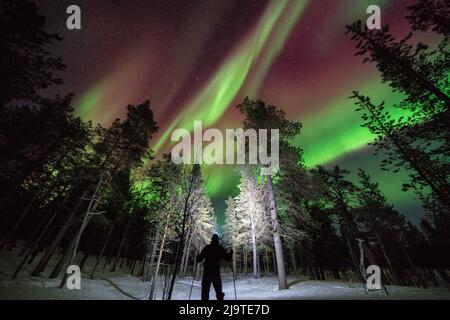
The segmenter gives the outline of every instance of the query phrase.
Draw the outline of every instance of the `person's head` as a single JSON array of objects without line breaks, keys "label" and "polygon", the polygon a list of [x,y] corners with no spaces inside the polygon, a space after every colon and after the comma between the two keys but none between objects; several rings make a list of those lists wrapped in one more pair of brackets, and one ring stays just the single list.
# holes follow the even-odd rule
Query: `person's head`
[{"label": "person's head", "polygon": [[217,234],[213,234],[212,238],[211,239],[211,244],[214,245],[218,245],[219,243],[219,236]]}]

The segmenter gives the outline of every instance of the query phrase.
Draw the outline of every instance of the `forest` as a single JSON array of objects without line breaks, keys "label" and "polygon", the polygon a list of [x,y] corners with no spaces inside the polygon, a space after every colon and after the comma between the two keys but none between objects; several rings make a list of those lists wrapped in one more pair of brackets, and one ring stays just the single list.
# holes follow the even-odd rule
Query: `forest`
[{"label": "forest", "polygon": [[[163,298],[171,301],[178,279],[189,277],[200,280],[203,266],[194,259],[218,229],[223,229],[222,244],[233,249],[232,263],[222,266],[236,279],[242,277],[262,278],[276,275],[279,289],[289,289],[288,276],[301,276],[314,280],[366,281],[365,266],[380,265],[384,284],[425,288],[450,285],[450,165],[450,116],[450,7],[436,0],[420,0],[408,9],[407,19],[411,32],[400,39],[393,36],[388,25],[379,30],[368,30],[361,20],[346,26],[346,33],[362,63],[374,64],[379,72],[379,81],[405,97],[393,107],[388,101],[374,101],[356,88],[349,96],[348,107],[361,115],[361,125],[375,137],[371,145],[376,154],[382,156],[381,168],[393,175],[406,170],[408,179],[403,182],[403,191],[413,192],[427,212],[418,225],[413,224],[388,201],[375,179],[362,168],[357,172],[358,182],[350,181],[348,169],[338,166],[307,167],[303,160],[303,150],[291,142],[306,129],[301,122],[289,120],[281,106],[273,106],[254,97],[246,98],[235,107],[240,112],[242,129],[280,129],[280,161],[278,173],[267,176],[261,175],[261,165],[235,165],[235,171],[239,178],[237,196],[226,199],[225,223],[219,226],[206,186],[208,178],[201,165],[173,164],[170,154],[158,154],[152,151],[152,140],[159,128],[150,101],[126,106],[126,116],[105,126],[82,119],[74,113],[73,93],[49,96],[47,91],[64,83],[57,75],[66,67],[62,59],[50,53],[49,46],[56,46],[65,39],[45,29],[45,19],[32,1],[5,1],[1,3],[0,152],[0,251],[13,251],[20,261],[8,277],[13,279],[26,276],[56,278],[63,289],[67,278],[66,267],[75,264],[79,266],[84,278],[95,279],[97,274],[120,271],[138,278],[148,286],[148,300]],[[427,45],[413,37],[419,32],[429,32],[439,37],[438,45]],[[391,108],[406,110],[408,117],[396,117],[390,113]],[[94,262],[87,268],[87,259]],[[364,263],[359,262],[364,251]]]}]

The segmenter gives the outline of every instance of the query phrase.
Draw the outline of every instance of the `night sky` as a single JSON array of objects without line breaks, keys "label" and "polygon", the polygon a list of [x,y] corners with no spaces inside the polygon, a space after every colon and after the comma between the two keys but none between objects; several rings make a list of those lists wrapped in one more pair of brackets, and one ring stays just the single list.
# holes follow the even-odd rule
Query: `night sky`
[{"label": "night sky", "polygon": [[[423,212],[414,195],[401,192],[402,177],[406,173],[394,174],[379,170],[380,158],[375,158],[366,144],[373,139],[367,129],[360,127],[361,119],[349,97],[355,89],[379,102],[385,99],[390,106],[401,98],[381,83],[379,74],[373,65],[362,64],[362,58],[354,56],[354,44],[345,33],[345,25],[359,19],[367,20],[366,7],[377,3],[382,9],[382,23],[390,25],[395,35],[404,36],[409,30],[404,18],[406,6],[415,2],[410,0],[383,1],[379,0],[275,0],[173,0],[155,1],[95,0],[81,1],[43,0],[37,2],[48,23],[47,30],[60,33],[64,41],[51,51],[63,57],[68,66],[61,76],[65,83],[57,92],[74,92],[76,113],[84,119],[107,125],[116,118],[125,116],[127,104],[139,103],[147,99],[151,102],[160,130],[152,143],[153,149],[159,153],[170,151],[170,133],[177,128],[192,129],[194,120],[201,120],[205,126],[222,129],[241,127],[241,117],[234,106],[248,96],[253,99],[261,99],[286,111],[288,119],[303,122],[302,135],[294,142],[304,149],[305,164],[309,166],[338,164],[356,173],[358,167],[365,169],[378,181],[389,200],[404,214],[416,223]],[[208,189],[213,198],[217,214],[222,217],[224,208],[224,199],[230,194],[235,195],[237,179],[230,166],[207,167]],[[70,31],[66,29],[66,7],[71,4],[79,5],[82,12],[82,30]],[[397,116],[402,111],[394,110]]]}]

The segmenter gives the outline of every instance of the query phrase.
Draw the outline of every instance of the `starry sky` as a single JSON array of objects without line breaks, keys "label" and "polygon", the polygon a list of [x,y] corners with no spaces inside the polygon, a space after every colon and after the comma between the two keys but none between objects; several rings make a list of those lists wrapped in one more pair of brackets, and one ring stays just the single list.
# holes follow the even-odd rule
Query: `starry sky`
[{"label": "starry sky", "polygon": [[[338,164],[350,170],[354,179],[357,168],[361,167],[374,176],[390,201],[415,224],[423,213],[423,209],[413,195],[401,191],[402,179],[406,173],[394,174],[379,170],[380,158],[374,157],[367,144],[374,138],[361,124],[361,119],[349,97],[353,90],[358,90],[379,102],[385,99],[390,106],[402,99],[381,83],[379,74],[373,65],[362,64],[361,57],[354,57],[354,44],[345,33],[345,25],[359,19],[367,20],[366,8],[374,3],[382,8],[382,24],[389,24],[394,34],[400,36],[407,35],[408,26],[405,20],[406,8],[413,0],[162,0],[122,0],[37,0],[40,12],[47,17],[47,29],[60,34],[65,40],[51,51],[64,58],[68,67],[63,73],[64,85],[58,92],[74,92],[76,113],[84,119],[105,125],[126,114],[126,105],[150,99],[160,130],[152,142],[153,149],[159,154],[171,150],[170,135],[175,128],[192,129],[194,120],[202,120],[204,127],[224,129],[241,127],[241,116],[234,106],[248,96],[253,99],[261,99],[286,111],[288,119],[303,122],[302,133],[294,142],[304,150],[304,158],[306,166]],[[237,177],[230,166],[214,166],[206,169],[208,189],[219,217],[223,217],[224,198],[236,194]],[[76,3],[81,9],[81,30],[71,31],[66,28],[66,7]],[[400,116],[403,111],[393,108],[394,115]]]}]

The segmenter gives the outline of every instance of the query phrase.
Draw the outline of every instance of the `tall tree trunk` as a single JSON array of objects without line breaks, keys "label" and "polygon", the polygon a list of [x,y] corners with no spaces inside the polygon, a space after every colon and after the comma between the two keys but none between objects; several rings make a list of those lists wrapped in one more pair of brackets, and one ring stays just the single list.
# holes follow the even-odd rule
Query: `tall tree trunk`
[{"label": "tall tree trunk", "polygon": [[267,176],[267,182],[269,198],[269,206],[271,215],[271,219],[273,234],[273,238],[275,250],[277,268],[279,289],[288,289],[284,260],[281,238],[280,238],[278,218],[277,215],[275,199],[275,194],[273,189],[272,180],[272,176]]},{"label": "tall tree trunk", "polygon": [[[140,269],[138,273],[138,277],[141,277],[141,280],[144,281],[148,280],[150,275],[153,271],[154,269],[154,265],[156,257],[156,253],[158,241],[160,234],[160,228],[159,223],[156,229],[152,235],[150,235],[142,260],[142,265],[141,263]],[[145,273],[145,269],[147,265],[148,263],[148,267],[149,273]],[[151,243],[151,250],[149,249],[150,245]]]},{"label": "tall tree trunk", "polygon": [[374,233],[377,239],[381,249],[383,255],[385,259],[389,269],[391,272],[393,280],[398,284],[401,284],[396,271],[393,266],[391,260],[388,255],[385,248],[384,244],[381,239],[378,233],[379,232],[374,231]]},{"label": "tall tree trunk", "polygon": [[[151,251],[148,247],[145,251],[139,273],[139,276],[142,277],[142,281],[144,281],[149,280],[149,276],[151,279],[155,265],[157,248],[159,241],[158,241],[161,232],[159,227],[155,231],[153,236],[154,237],[149,239],[149,243],[148,245],[149,247],[151,242]],[[145,269],[147,265],[149,272],[145,274]]]},{"label": "tall tree trunk", "polygon": [[196,279],[200,279],[200,274],[201,270],[203,267],[202,265],[198,264],[198,265],[195,277]]},{"label": "tall tree trunk", "polygon": [[260,254],[257,254],[257,276],[259,277],[261,273],[261,267],[260,263],[261,257],[260,259]]},{"label": "tall tree trunk", "polygon": [[138,259],[133,259],[131,265],[130,274],[133,275],[134,273],[135,268],[137,260]]},{"label": "tall tree trunk", "polygon": [[156,265],[154,275],[152,278],[151,286],[149,296],[149,300],[153,300],[155,289],[157,279],[159,272],[162,255],[164,250],[165,242],[168,231],[170,219],[170,211],[168,211],[166,217],[166,221],[162,235]]},{"label": "tall tree trunk", "polygon": [[189,263],[189,259],[190,255],[191,245],[193,237],[193,233],[191,233],[191,234],[188,241],[187,246],[185,257],[184,265],[182,271],[182,277],[184,278],[186,276],[187,270]]},{"label": "tall tree trunk", "polygon": [[399,242],[400,247],[408,262],[412,269],[412,271],[416,277],[425,289],[427,289],[427,286],[425,281],[421,275],[416,271],[416,268],[413,262],[405,248],[401,240]]},{"label": "tall tree trunk", "polygon": [[75,244],[75,238],[76,237],[72,238],[69,244],[62,254],[56,265],[51,273],[49,277],[50,279],[57,278],[59,274],[63,268],[65,263],[70,256],[72,252],[72,250]]},{"label": "tall tree trunk", "polygon": [[54,240],[47,249],[46,252],[36,267],[33,271],[31,275],[34,276],[38,276],[43,271],[57,247],[59,245],[65,234],[76,214],[83,200],[87,193],[85,190],[83,194],[78,201],[75,207],[71,212],[63,227],[60,230]]},{"label": "tall tree trunk", "polygon": [[102,248],[98,256],[97,256],[95,264],[92,270],[90,275],[90,279],[93,279],[96,269],[103,256],[105,250],[108,244],[112,234],[112,232],[115,226],[116,220],[115,220],[111,226],[108,232],[106,239]]},{"label": "tall tree trunk", "polygon": [[237,275],[236,262],[236,251],[235,253],[236,247],[235,249],[235,244],[233,241],[233,251],[232,262],[232,266],[234,274],[234,278],[237,279]]},{"label": "tall tree trunk", "polygon": [[38,253],[42,251],[45,247],[51,234],[51,232],[47,232],[50,227],[52,226],[54,221],[59,214],[59,213],[64,206],[69,197],[70,196],[66,195],[63,201],[58,207],[56,211],[55,211],[50,219],[47,223],[44,228],[40,233],[38,238],[34,243],[30,249],[29,253],[26,255],[30,256],[27,263],[30,264],[33,262]]},{"label": "tall tree trunk", "polygon": [[354,270],[356,271],[358,277],[361,281],[366,279],[365,278],[364,275],[361,271],[360,267],[355,254],[350,240],[348,235],[344,233],[344,237],[345,243],[346,243],[349,250],[350,256],[353,263]]},{"label": "tall tree trunk", "polygon": [[[55,278],[58,276],[61,270],[64,266],[65,264],[66,268],[64,270],[63,277],[60,283],[59,288],[62,289],[66,283],[67,277],[68,276],[66,272],[68,266],[75,260],[75,256],[72,256],[73,250],[75,246],[76,241],[76,237],[73,237],[71,241],[65,252],[63,254],[60,260],[51,275],[50,278],[54,277]],[[68,261],[69,262],[65,263],[67,259]],[[76,256],[76,251],[75,254]]]},{"label": "tall tree trunk", "polygon": [[247,255],[247,251],[248,250],[244,249],[244,255],[243,259],[244,269],[244,273],[246,277],[248,274],[248,270]]},{"label": "tall tree trunk", "polygon": [[[79,229],[78,230],[75,236],[72,240],[70,245],[64,255],[62,259],[63,264],[67,258],[66,253],[69,259],[66,265],[66,269],[72,264],[76,257],[80,240],[83,233],[89,221],[92,216],[92,214],[96,209],[99,203],[100,197],[96,198],[102,182],[102,178],[100,178],[95,191],[91,199],[87,210],[84,218]],[[59,288],[62,289],[66,282],[67,274],[68,273],[64,272],[63,278],[60,284]],[[57,272],[56,276],[59,274],[60,270],[54,270]]]},{"label": "tall tree trunk", "polygon": [[[36,239],[40,236],[43,227],[45,228],[50,220],[53,221],[51,218],[54,216],[54,211],[56,211],[59,206],[58,203],[58,199],[54,201],[54,202],[46,211],[39,223],[34,229],[32,234],[30,236],[25,244],[21,250],[18,257],[22,257],[26,252],[29,252],[29,249],[36,243]],[[48,221],[47,218],[48,215],[50,215],[50,219]],[[65,199],[64,197],[63,202],[64,204],[66,197]]]},{"label": "tall tree trunk", "polygon": [[275,251],[272,251],[272,261],[274,272],[275,273],[277,273],[277,265],[276,260]]},{"label": "tall tree trunk", "polygon": [[254,278],[258,278],[257,261],[257,252],[256,241],[254,233],[252,231],[252,253],[253,271],[253,276]]},{"label": "tall tree trunk", "polygon": [[[129,258],[126,258],[125,256],[121,258],[119,266],[119,270],[122,269],[122,268],[124,261],[128,259]],[[127,251],[126,249],[125,251]]]},{"label": "tall tree trunk", "polygon": [[82,271],[85,264],[89,256],[94,245],[95,241],[97,238],[97,233],[94,233],[91,237],[91,238],[85,252],[83,257],[81,261],[80,262],[80,271]]},{"label": "tall tree trunk", "polygon": [[[68,266],[70,266],[75,259],[77,254],[79,244],[82,234],[86,227],[91,217],[90,210],[95,210],[99,202],[97,202],[91,207],[92,203],[92,199],[90,204],[83,220],[80,227],[74,237],[71,241],[70,244],[64,253],[61,259],[61,266],[58,261],[58,263],[51,275],[50,278],[54,278],[58,276],[61,270],[64,263],[68,257],[68,261],[66,265],[66,270]],[[64,286],[67,275],[68,274],[64,273],[63,280],[61,281],[60,288]]]},{"label": "tall tree trunk", "polygon": [[[187,241],[185,241],[182,253],[180,269],[179,278],[184,278],[184,271],[186,259],[188,248],[188,244],[189,240]],[[188,240],[190,236],[190,235],[189,231],[186,237]]]},{"label": "tall tree trunk", "polygon": [[113,265],[111,269],[111,272],[113,272],[116,270],[117,264],[119,260],[122,253],[123,248],[125,244],[126,237],[127,237],[131,219],[130,217],[127,217],[127,223],[125,227],[125,229],[122,236],[121,242],[120,242],[116,257],[115,257]]},{"label": "tall tree trunk", "polygon": [[[58,213],[65,203],[67,199],[67,195],[62,202],[47,222],[44,228],[40,232],[39,236],[35,240],[33,235],[28,243],[22,250],[19,256],[23,256],[21,262],[15,271],[11,279],[15,279],[29,258],[33,254],[38,251],[42,244],[40,244],[41,240],[45,236],[48,229],[51,225],[56,217]],[[35,229],[38,233],[39,228]]]},{"label": "tall tree trunk", "polygon": [[305,264],[304,259],[302,259],[302,255],[300,247],[297,249],[300,265],[302,274],[303,273],[306,277],[307,275],[307,268]]},{"label": "tall tree trunk", "polygon": [[298,274],[297,263],[296,265],[295,255],[293,250],[291,246],[290,251],[291,258],[293,265],[293,269],[295,274]]},{"label": "tall tree trunk", "polygon": [[73,248],[73,252],[71,257],[68,263],[69,266],[73,260],[74,260],[78,250],[79,243],[81,239],[82,235],[88,224],[91,218],[95,214],[95,211],[102,197],[98,195],[100,192],[103,179],[100,177],[99,181],[93,194],[89,202],[89,204],[79,229],[75,236],[75,242]]},{"label": "tall tree trunk", "polygon": [[119,240],[120,239],[113,239],[115,240],[111,243],[111,247],[110,247],[107,255],[106,256],[105,262],[103,266],[103,269],[107,269],[105,268],[110,265],[112,260],[114,256],[115,248],[117,247]]},{"label": "tall tree trunk", "polygon": [[179,267],[182,247],[184,242],[185,232],[184,227],[185,229],[185,227],[184,223],[183,223],[181,235],[179,238],[179,242],[177,248],[175,256],[175,262],[173,272],[170,283],[167,298],[167,300],[171,300],[172,298],[173,291]]},{"label": "tall tree trunk", "polygon": [[[197,279],[196,278],[197,269],[199,268],[199,262],[198,264],[195,258],[194,259],[194,263],[192,273],[193,280]],[[194,257],[195,257],[199,254],[198,250],[194,248],[195,252],[194,255],[195,253]]]},{"label": "tall tree trunk", "polygon": [[25,209],[23,211],[16,223],[10,232],[6,237],[2,243],[0,247],[0,251],[5,246],[7,250],[11,250],[15,243],[12,238],[29,212],[32,206],[37,198],[38,193],[36,192],[35,192],[32,198],[29,202]]},{"label": "tall tree trunk", "polygon": [[264,249],[265,257],[265,272],[266,276],[268,275],[270,271],[269,270],[269,261],[268,252],[267,248]]}]

